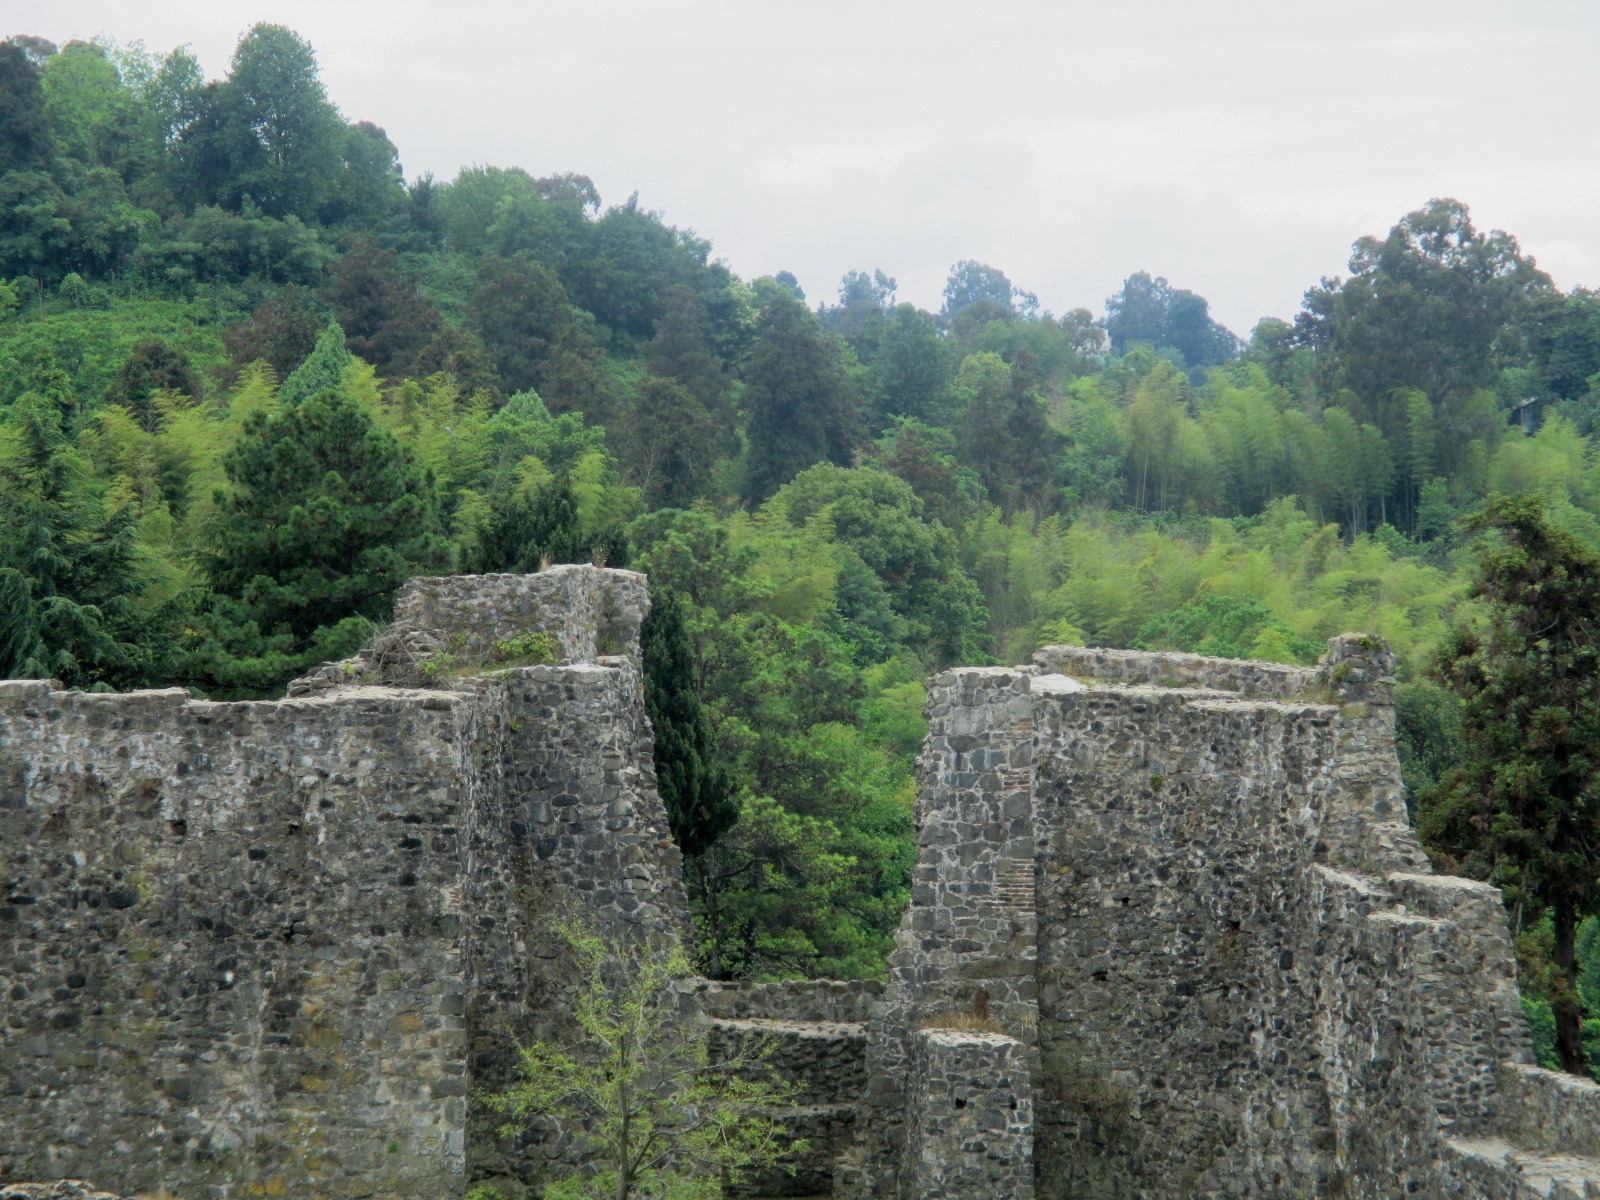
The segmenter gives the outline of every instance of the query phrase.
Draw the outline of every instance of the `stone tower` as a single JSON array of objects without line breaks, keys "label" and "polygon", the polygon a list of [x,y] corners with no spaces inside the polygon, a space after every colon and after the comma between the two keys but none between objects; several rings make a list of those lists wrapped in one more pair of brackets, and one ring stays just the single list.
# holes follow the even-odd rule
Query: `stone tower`
[{"label": "stone tower", "polygon": [[1070,1200],[1217,1198],[1586,1196],[1600,1173],[1600,1087],[1533,1068],[1501,897],[1486,884],[1432,875],[1407,819],[1393,743],[1393,660],[1378,639],[1341,636],[1315,668],[1054,646],[1023,668],[954,669],[931,681],[918,803],[919,849],[912,903],[898,935],[887,992],[870,1025],[860,1140],[836,1171],[836,1196]]}]

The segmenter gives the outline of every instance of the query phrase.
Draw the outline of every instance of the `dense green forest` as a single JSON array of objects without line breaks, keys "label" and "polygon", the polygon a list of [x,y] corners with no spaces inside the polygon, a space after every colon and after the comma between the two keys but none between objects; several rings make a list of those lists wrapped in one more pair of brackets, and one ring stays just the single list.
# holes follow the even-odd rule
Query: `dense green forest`
[{"label": "dense green forest", "polygon": [[1600,293],[1558,290],[1508,234],[1476,230],[1463,203],[1436,199],[1354,246],[1347,276],[1318,281],[1289,319],[1264,319],[1243,340],[1214,321],[1204,298],[1140,271],[1103,305],[1054,315],[993,265],[957,262],[937,313],[897,301],[894,279],[863,268],[815,305],[788,272],[741,280],[696,233],[672,227],[637,200],[606,206],[587,177],[470,165],[449,181],[403,177],[396,147],[377,124],[347,119],[325,94],[311,47],[289,29],[262,24],[242,38],[225,78],[209,82],[188,52],[14,36],[0,56],[0,677],[48,675],[85,689],[182,683],[211,696],[260,696],[369,638],[403,579],[422,572],[519,570],[592,559],[650,572],[659,612],[648,629],[652,703],[676,723],[662,734],[663,780],[688,857],[705,969],[717,974],[878,974],[910,884],[912,779],[926,675],[948,664],[1023,660],[1038,645],[1061,640],[1311,663],[1330,634],[1365,629],[1390,638],[1403,662],[1401,738],[1412,801],[1421,803],[1459,753],[1452,699],[1427,677],[1430,655],[1466,607],[1474,554],[1455,522],[1493,492],[1537,492],[1558,525],[1600,548]]}]

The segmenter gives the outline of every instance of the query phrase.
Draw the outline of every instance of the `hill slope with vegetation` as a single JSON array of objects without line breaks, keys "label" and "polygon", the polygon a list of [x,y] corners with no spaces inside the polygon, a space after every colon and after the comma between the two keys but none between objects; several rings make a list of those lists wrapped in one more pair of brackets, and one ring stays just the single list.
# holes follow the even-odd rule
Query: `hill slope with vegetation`
[{"label": "hill slope with vegetation", "polygon": [[[208,82],[188,52],[12,37],[0,54],[0,677],[52,675],[81,688],[184,684],[221,697],[267,695],[310,665],[346,654],[384,620],[398,583],[417,572],[534,570],[543,562],[601,560],[650,572],[660,614],[647,630],[665,792],[688,856],[705,969],[718,975],[878,974],[910,886],[912,771],[926,674],[951,664],[1018,660],[1055,640],[1312,662],[1328,635],[1362,629],[1387,636],[1403,660],[1401,741],[1414,803],[1460,758],[1454,703],[1426,674],[1450,623],[1468,618],[1474,557],[1455,522],[1493,492],[1537,492],[1560,527],[1599,547],[1600,295],[1557,289],[1507,233],[1478,231],[1462,203],[1437,199],[1354,247],[1347,277],[1320,280],[1290,320],[1265,319],[1243,340],[1211,319],[1206,300],[1141,271],[1104,305],[1054,315],[992,265],[957,262],[938,313],[901,302],[884,271],[853,271],[817,306],[787,272],[744,281],[714,256],[711,243],[630,199],[607,207],[585,176],[470,165],[449,181],[405,176],[385,130],[342,114],[325,92],[311,48],[291,30],[262,24],[242,38],[225,78]],[[1547,935],[1526,916],[1530,962]]]}]

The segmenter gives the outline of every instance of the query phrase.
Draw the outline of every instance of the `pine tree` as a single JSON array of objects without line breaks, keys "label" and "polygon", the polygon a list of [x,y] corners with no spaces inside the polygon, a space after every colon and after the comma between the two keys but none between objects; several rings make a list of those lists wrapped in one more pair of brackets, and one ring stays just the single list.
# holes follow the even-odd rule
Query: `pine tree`
[{"label": "pine tree", "polygon": [[271,418],[259,413],[248,420],[241,440],[223,461],[232,492],[218,495],[217,543],[208,563],[218,600],[208,674],[228,687],[264,688],[359,636],[360,618],[382,617],[401,581],[446,565],[447,549],[437,530],[433,481],[393,437],[376,427],[356,402],[340,392],[323,391]]}]

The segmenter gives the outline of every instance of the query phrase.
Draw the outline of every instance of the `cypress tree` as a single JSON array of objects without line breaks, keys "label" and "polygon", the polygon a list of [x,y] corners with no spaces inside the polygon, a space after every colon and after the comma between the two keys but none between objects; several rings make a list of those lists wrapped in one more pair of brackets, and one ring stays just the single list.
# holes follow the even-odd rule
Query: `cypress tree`
[{"label": "cypress tree", "polygon": [[670,587],[651,585],[652,607],[641,628],[645,702],[655,733],[654,759],[659,791],[666,808],[673,835],[686,856],[696,859],[706,852],[735,822],[740,809],[723,768],[718,762],[711,725],[698,694],[696,656],[685,625],[682,602]]},{"label": "cypress tree", "polygon": [[283,382],[280,391],[280,399],[285,407],[296,404],[318,393],[339,388],[344,369],[353,361],[342,328],[335,322],[329,322],[317,339],[313,350]]}]

